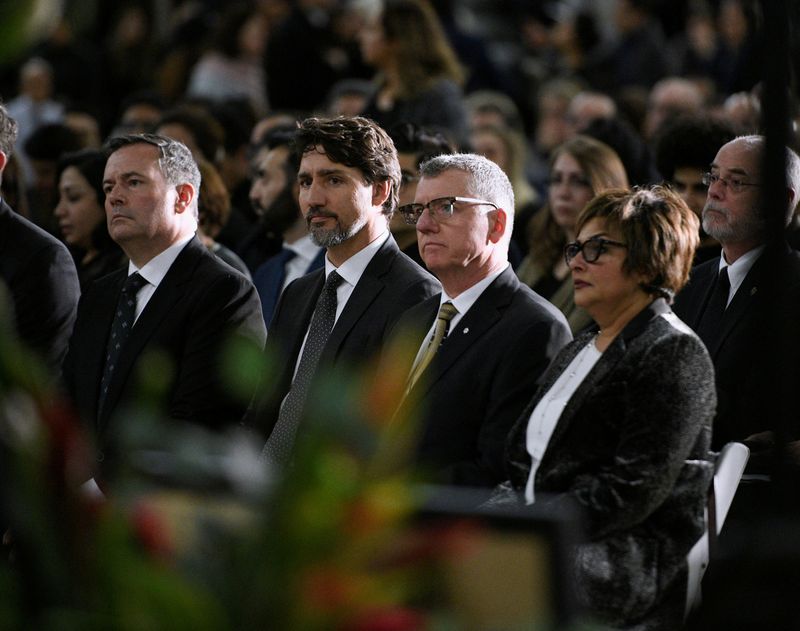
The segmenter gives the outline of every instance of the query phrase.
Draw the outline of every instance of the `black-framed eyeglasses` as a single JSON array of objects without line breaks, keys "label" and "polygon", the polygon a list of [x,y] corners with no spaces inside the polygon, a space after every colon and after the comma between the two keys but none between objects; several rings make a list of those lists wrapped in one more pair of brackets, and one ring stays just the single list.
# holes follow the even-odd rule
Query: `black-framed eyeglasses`
[{"label": "black-framed eyeglasses", "polygon": [[427,207],[432,217],[437,221],[445,221],[453,215],[456,203],[475,205],[485,205],[490,206],[496,211],[499,207],[495,204],[488,201],[472,198],[456,196],[433,199],[426,204],[414,203],[403,205],[398,208],[406,223],[415,226]]},{"label": "black-framed eyeglasses", "polygon": [[564,249],[564,256],[567,266],[580,252],[587,263],[595,263],[601,255],[606,252],[608,247],[611,246],[627,248],[627,244],[599,237],[593,237],[581,243],[577,240],[566,245]]},{"label": "black-framed eyeglasses", "polygon": [[738,178],[734,177],[725,178],[716,173],[708,172],[703,174],[702,181],[708,188],[713,184],[720,182],[729,190],[733,193],[736,194],[740,193],[744,187],[753,186],[757,187],[762,185],[757,183],[746,182]]}]

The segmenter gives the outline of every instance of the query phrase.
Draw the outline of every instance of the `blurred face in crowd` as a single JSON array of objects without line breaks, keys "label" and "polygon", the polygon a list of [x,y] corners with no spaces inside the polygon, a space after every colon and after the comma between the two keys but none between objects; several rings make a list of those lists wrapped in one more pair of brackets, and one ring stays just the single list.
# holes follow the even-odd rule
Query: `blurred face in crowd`
[{"label": "blurred face in crowd", "polygon": [[381,23],[380,16],[377,15],[367,20],[360,33],[360,46],[362,56],[365,62],[373,66],[381,66],[389,56],[390,43],[386,39]]},{"label": "blurred face in crowd", "polygon": [[[419,180],[418,161],[416,154],[410,153],[398,152],[398,159],[401,170],[401,184],[398,193],[399,206],[415,202],[414,201]],[[400,213],[395,213],[392,217],[390,225],[392,232],[396,234],[401,233],[414,233],[416,236],[416,228],[412,225],[406,223]]]},{"label": "blurred face in crowd", "polygon": [[501,137],[489,131],[478,131],[471,135],[470,141],[474,151],[492,161],[500,167],[504,172],[508,173],[509,153],[508,148]]},{"label": "blurred face in crowd", "polygon": [[708,189],[702,182],[703,174],[703,170],[693,167],[679,167],[675,169],[672,180],[672,187],[681,197],[685,201],[687,205],[698,217],[702,217],[703,208],[706,202]]},{"label": "blurred face in crowd", "polygon": [[583,170],[575,158],[567,152],[561,152],[556,159],[551,170],[548,194],[550,211],[556,224],[570,234],[574,231],[575,225],[578,215],[583,208],[595,195],[590,182]]},{"label": "blurred face in crowd", "polygon": [[96,227],[105,219],[104,209],[97,197],[95,190],[77,168],[73,166],[69,166],[62,171],[59,181],[59,188],[60,198],[54,212],[63,238],[68,245],[86,250],[91,250],[92,246],[91,236]]},{"label": "blurred face in crowd", "polygon": [[273,148],[263,147],[256,154],[251,163],[252,169],[252,182],[250,192],[250,201],[256,213],[264,218],[264,222],[270,228],[282,233],[300,217],[295,198],[291,199],[295,183],[289,181],[286,165],[290,155],[290,149],[286,145]]}]

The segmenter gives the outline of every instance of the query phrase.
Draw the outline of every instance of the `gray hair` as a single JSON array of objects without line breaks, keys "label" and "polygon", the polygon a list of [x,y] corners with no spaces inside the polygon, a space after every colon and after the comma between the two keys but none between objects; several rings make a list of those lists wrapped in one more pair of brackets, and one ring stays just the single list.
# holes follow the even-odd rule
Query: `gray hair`
[{"label": "gray hair", "polygon": [[12,154],[17,137],[18,131],[18,127],[15,119],[11,117],[4,104],[0,103],[0,152],[4,153],[7,157]]},{"label": "gray hair", "polygon": [[436,177],[447,171],[454,170],[465,172],[468,176],[468,190],[466,195],[494,203],[505,211],[507,216],[507,234],[510,235],[513,224],[514,208],[514,193],[509,178],[497,164],[480,155],[467,153],[439,155],[424,162],[419,167],[420,176],[432,178]]},{"label": "gray hair", "polygon": [[[800,200],[800,157],[791,147],[785,147],[786,183],[787,187],[791,189],[794,194],[787,208],[787,212],[785,218],[785,225],[788,225]],[[737,142],[745,144],[748,150],[758,152],[762,159],[766,144],[766,140],[765,136],[757,134],[751,134],[736,137],[730,142]]]}]

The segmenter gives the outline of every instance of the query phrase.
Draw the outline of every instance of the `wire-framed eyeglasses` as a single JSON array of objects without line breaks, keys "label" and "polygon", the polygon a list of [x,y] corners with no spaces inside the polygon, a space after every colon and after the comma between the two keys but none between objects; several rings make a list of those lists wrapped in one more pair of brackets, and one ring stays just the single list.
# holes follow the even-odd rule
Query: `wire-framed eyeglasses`
[{"label": "wire-framed eyeglasses", "polygon": [[483,205],[490,206],[496,211],[499,207],[495,204],[488,201],[473,198],[456,196],[450,196],[431,200],[427,204],[415,203],[407,204],[399,207],[398,210],[407,224],[415,226],[427,207],[432,217],[437,221],[445,221],[453,215],[456,203],[475,205]]},{"label": "wire-framed eyeglasses", "polygon": [[744,181],[736,177],[723,177],[716,173],[708,172],[703,174],[702,182],[708,187],[718,182],[722,183],[725,188],[736,194],[740,193],[744,187],[754,186],[757,187],[761,185],[758,183],[753,183]]},{"label": "wire-framed eyeglasses", "polygon": [[606,252],[609,246],[627,248],[627,244],[599,237],[593,237],[583,242],[577,241],[567,243],[564,249],[564,258],[567,266],[580,252],[587,263],[595,263],[601,255]]}]

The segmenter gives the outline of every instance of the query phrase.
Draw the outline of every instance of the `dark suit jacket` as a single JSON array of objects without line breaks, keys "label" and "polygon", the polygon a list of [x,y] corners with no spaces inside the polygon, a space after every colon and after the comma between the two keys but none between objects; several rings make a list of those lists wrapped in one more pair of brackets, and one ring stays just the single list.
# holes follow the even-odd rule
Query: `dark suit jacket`
[{"label": "dark suit jacket", "polygon": [[[568,325],[562,313],[528,287],[521,284],[510,265],[481,295],[443,342],[432,362],[402,404],[396,416],[397,420],[409,418],[420,423],[417,459],[434,470],[437,482],[473,486],[493,486],[505,479],[504,448],[509,430],[534,393],[538,379],[555,356],[572,338]],[[406,311],[396,328],[396,334],[405,336],[405,331],[415,331],[407,338],[409,349],[419,349],[438,312],[441,298],[437,295]]]},{"label": "dark suit jacket", "polygon": [[[665,302],[660,298],[634,318],[606,350],[565,406],[535,476],[536,497],[552,496],[552,503],[575,502],[583,509],[588,543],[579,547],[576,560],[579,592],[603,622],[623,626],[645,621],[661,620],[659,629],[680,629],[685,599],[685,556],[703,531],[706,496],[713,468],[707,457],[715,399],[712,364],[702,341],[672,314]],[[508,464],[512,487],[523,493],[532,462],[526,448],[526,431],[531,411],[595,333],[596,329],[582,333],[562,351],[543,377],[541,387],[509,435]],[[666,602],[667,594],[681,594],[680,598]]]},{"label": "dark suit jacket", "polygon": [[57,373],[66,352],[69,338],[74,324],[80,291],[77,273],[72,257],[64,245],[44,230],[17,214],[4,202],[0,200],[0,277],[5,283],[11,295],[16,330],[23,341],[43,356],[52,370]]},{"label": "dark suit jacket", "polygon": [[115,369],[102,413],[99,417],[97,408],[99,387],[103,371],[108,337],[127,269],[118,271],[95,282],[81,299],[77,319],[64,366],[64,382],[82,417],[96,432],[101,453],[111,444],[117,415],[141,393],[144,375],[139,372],[142,359],[148,354],[159,352],[171,360],[173,372],[165,393],[163,412],[171,418],[193,422],[212,429],[219,429],[241,421],[248,403],[232,396],[223,383],[221,351],[229,333],[243,335],[263,347],[265,332],[258,296],[251,282],[207,250],[197,238],[193,238],[181,252],[152,296],[132,329]]},{"label": "dark suit jacket", "polygon": [[[787,434],[788,439],[800,438],[797,389],[798,342],[800,334],[800,254],[781,244],[768,247],[754,264],[725,312],[719,344],[709,350],[715,367],[718,404],[711,445],[717,449],[731,440],[740,441],[755,433],[768,430],[778,430]],[[674,310],[689,326],[696,329],[705,309],[716,277],[720,259],[716,258],[693,268],[690,281],[676,298]]]},{"label": "dark suit jacket", "polygon": [[[317,373],[336,367],[358,366],[376,356],[380,350],[392,326],[406,309],[439,292],[441,288],[437,280],[399,251],[393,236],[389,237],[369,263],[346,304],[331,333],[321,357]],[[277,367],[277,373],[254,424],[256,430],[268,437],[278,417],[279,408],[290,387],[299,353],[319,295],[325,282],[325,269],[320,269],[291,282],[283,292],[273,317],[267,343],[268,352]]]}]

